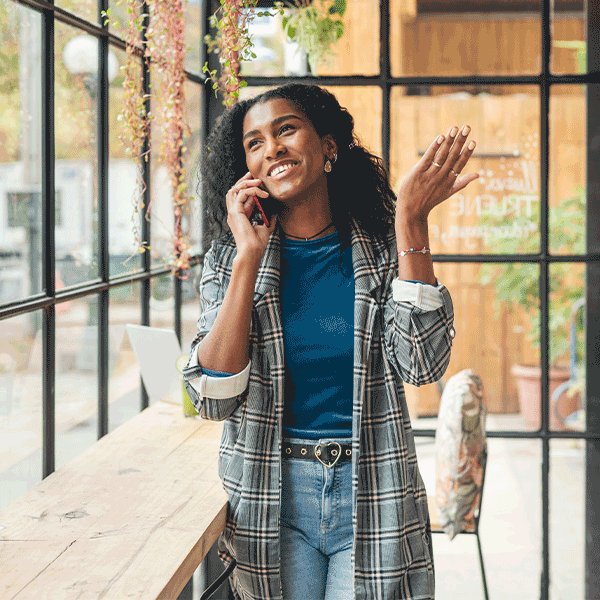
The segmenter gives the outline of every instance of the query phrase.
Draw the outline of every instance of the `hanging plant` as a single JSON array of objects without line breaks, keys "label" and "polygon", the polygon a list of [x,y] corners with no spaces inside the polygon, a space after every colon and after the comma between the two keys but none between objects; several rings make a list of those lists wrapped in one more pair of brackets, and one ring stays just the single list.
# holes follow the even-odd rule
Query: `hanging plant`
[{"label": "hanging plant", "polygon": [[207,74],[213,82],[215,93],[219,91],[223,94],[225,107],[230,107],[238,101],[240,88],[245,87],[247,83],[239,77],[240,61],[245,60],[249,61],[256,58],[256,54],[252,51],[253,45],[249,31],[249,27],[254,17],[284,15],[282,2],[275,2],[276,13],[265,11],[256,12],[257,0],[220,0],[220,7],[210,18],[211,27],[217,31],[213,38],[209,33],[204,38],[209,51],[218,54],[221,72],[219,76],[216,69],[210,71],[207,62],[203,68],[203,72]]},{"label": "hanging plant", "polygon": [[[186,172],[183,166],[183,158],[186,151],[183,138],[191,133],[184,116],[185,99],[184,88],[186,79],[184,65],[186,48],[184,41],[185,22],[183,12],[183,0],[125,0],[128,15],[126,29],[122,36],[126,42],[127,60],[124,70],[124,100],[119,119],[124,122],[126,131],[119,136],[126,148],[125,152],[137,162],[141,174],[142,164],[147,161],[150,150],[144,151],[144,144],[149,138],[151,121],[162,131],[162,140],[159,152],[159,159],[167,169],[171,184],[174,219],[173,246],[168,262],[173,272],[180,277],[185,277],[185,272],[189,267],[189,256],[190,243],[182,229],[182,217],[188,212],[191,199],[187,194]],[[151,205],[144,207],[143,198],[144,189],[141,176],[138,179],[138,192],[134,202],[134,235],[138,251],[143,252],[150,248],[141,239],[140,217],[150,218]],[[152,81],[158,81],[157,87],[152,86],[149,94],[143,93],[139,55],[143,57]],[[109,8],[101,13],[107,25],[109,21],[111,12]],[[146,112],[146,100],[151,102],[152,112]],[[113,26],[119,29],[119,23],[115,22]],[[149,25],[144,25],[147,16]]]},{"label": "hanging plant", "polygon": [[285,33],[290,40],[295,42],[307,53],[309,65],[313,75],[317,75],[317,70],[320,65],[330,65],[335,55],[332,46],[340,39],[344,32],[344,26],[342,18],[346,10],[346,0],[297,0],[290,16],[283,19],[283,25]]}]

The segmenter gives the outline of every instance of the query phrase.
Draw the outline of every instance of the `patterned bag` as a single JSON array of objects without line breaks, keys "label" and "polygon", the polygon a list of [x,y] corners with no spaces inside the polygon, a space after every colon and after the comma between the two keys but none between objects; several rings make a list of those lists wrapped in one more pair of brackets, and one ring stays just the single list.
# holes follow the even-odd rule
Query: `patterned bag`
[{"label": "patterned bag", "polygon": [[466,369],[451,377],[443,390],[436,434],[436,495],[439,524],[449,536],[451,540],[460,532],[466,530],[474,530],[482,489],[487,453],[487,445],[485,427],[486,410],[484,402],[484,392],[481,380],[471,369]]}]

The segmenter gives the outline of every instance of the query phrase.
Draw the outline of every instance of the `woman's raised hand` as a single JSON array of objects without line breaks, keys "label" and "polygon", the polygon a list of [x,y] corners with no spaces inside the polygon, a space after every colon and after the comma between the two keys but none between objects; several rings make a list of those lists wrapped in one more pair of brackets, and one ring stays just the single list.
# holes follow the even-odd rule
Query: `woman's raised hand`
[{"label": "woman's raised hand", "polygon": [[256,197],[265,198],[269,196],[268,192],[260,188],[261,180],[253,178],[249,172],[240,179],[236,183],[226,194],[226,203],[228,212],[227,221],[235,240],[239,257],[249,253],[260,260],[267,245],[269,238],[275,227],[276,215],[271,219],[270,226],[262,225],[253,225],[249,219],[253,211]]},{"label": "woman's raised hand", "polygon": [[399,189],[396,208],[396,222],[426,222],[428,215],[432,209],[479,177],[477,173],[461,174],[471,156],[475,148],[475,141],[470,141],[467,145],[467,139],[471,129],[466,125],[459,131],[458,127],[453,126],[445,137],[441,135],[434,140],[421,159],[410,172]]}]

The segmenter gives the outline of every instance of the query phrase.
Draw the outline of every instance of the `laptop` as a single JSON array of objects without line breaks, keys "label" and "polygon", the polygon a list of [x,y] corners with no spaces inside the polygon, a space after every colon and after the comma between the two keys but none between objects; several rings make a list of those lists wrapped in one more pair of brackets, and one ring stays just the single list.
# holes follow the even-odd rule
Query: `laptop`
[{"label": "laptop", "polygon": [[140,367],[141,375],[143,381],[151,403],[161,400],[165,400],[177,403],[182,403],[181,381],[182,377],[176,367],[176,361],[183,353],[174,330],[130,324],[126,324],[126,330]]}]

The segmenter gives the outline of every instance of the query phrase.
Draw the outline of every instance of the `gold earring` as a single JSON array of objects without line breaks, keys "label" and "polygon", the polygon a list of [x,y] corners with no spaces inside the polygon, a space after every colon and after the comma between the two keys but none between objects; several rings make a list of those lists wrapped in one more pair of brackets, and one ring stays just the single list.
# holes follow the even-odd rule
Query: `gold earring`
[{"label": "gold earring", "polygon": [[324,171],[327,173],[330,173],[332,169],[332,166],[330,160],[328,159],[325,163],[324,167]]}]

